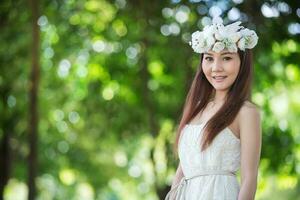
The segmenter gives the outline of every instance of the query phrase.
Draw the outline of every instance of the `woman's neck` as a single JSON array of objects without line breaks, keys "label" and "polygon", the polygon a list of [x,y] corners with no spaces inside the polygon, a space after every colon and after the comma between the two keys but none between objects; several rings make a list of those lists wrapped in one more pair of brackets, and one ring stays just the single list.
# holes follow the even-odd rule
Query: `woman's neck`
[{"label": "woman's neck", "polygon": [[223,104],[225,101],[227,93],[227,91],[215,91],[214,98],[213,96],[212,101],[214,105],[217,104]]}]

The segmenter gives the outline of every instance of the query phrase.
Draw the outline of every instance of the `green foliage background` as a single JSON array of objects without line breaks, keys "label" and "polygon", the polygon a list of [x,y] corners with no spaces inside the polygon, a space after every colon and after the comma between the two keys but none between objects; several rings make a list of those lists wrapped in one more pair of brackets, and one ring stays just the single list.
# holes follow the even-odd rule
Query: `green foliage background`
[{"label": "green foliage background", "polygon": [[[245,26],[255,28],[259,37],[259,42],[254,51],[255,78],[253,92],[253,101],[262,108],[263,142],[256,199],[300,199],[300,129],[299,122],[300,102],[299,27],[300,7],[298,1],[211,1],[179,1],[73,0],[64,1],[52,0],[40,1],[40,17],[38,23],[40,27],[41,39],[40,51],[41,79],[39,87],[39,130],[38,147],[39,159],[37,183],[38,187],[38,199],[131,199],[162,199],[166,193],[173,177],[177,163],[172,151],[175,130],[182,111],[184,100],[199,61],[198,55],[193,53],[187,42],[192,32],[203,27],[202,21],[215,6],[222,8],[222,15],[228,22],[228,12],[233,8],[238,9],[245,22]],[[10,180],[5,190],[5,199],[26,199],[27,157],[29,150],[27,139],[29,73],[31,65],[30,47],[31,43],[31,14],[26,1],[4,0],[1,5],[0,57],[1,61],[0,74],[1,101],[0,108],[0,140],[6,130],[11,134],[10,146],[12,150],[12,171]],[[273,17],[263,12],[264,5],[273,10]]]}]

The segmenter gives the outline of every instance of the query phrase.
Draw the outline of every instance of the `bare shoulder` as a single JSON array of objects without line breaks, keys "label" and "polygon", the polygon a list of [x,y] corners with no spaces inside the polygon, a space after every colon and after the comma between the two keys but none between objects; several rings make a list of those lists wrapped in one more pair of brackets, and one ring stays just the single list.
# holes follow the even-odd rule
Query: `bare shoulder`
[{"label": "bare shoulder", "polygon": [[249,101],[245,101],[243,105],[240,110],[239,115],[240,113],[240,120],[247,120],[247,117],[249,120],[249,116],[251,119],[252,117],[257,118],[255,117],[260,117],[260,107]]},{"label": "bare shoulder", "polygon": [[250,108],[255,109],[259,110],[260,109],[259,106],[258,106],[255,104],[249,101],[245,101],[242,107],[242,108],[246,108],[247,110],[247,108],[252,109]]},{"label": "bare shoulder", "polygon": [[240,129],[244,130],[247,129],[260,129],[261,117],[261,111],[260,107],[249,101],[245,101],[245,102],[241,108],[239,114],[239,125]]}]

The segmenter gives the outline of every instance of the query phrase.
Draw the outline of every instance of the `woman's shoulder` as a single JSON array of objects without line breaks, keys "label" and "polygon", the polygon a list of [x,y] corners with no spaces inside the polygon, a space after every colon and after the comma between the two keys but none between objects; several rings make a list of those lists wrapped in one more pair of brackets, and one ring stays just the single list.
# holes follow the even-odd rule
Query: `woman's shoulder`
[{"label": "woman's shoulder", "polygon": [[249,109],[260,110],[260,107],[256,104],[248,100],[244,101],[244,102],[241,108],[243,109],[247,109],[245,110]]},{"label": "woman's shoulder", "polygon": [[250,118],[259,118],[260,116],[260,110],[261,110],[259,106],[252,102],[247,100],[247,101],[244,102],[239,112],[240,118],[240,120],[246,120]]}]

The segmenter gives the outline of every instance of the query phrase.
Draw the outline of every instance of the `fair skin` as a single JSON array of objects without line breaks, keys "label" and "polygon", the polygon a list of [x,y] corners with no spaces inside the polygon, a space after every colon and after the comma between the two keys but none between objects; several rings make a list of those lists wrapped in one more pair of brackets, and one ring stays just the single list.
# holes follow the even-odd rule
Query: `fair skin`
[{"label": "fair skin", "polygon": [[[261,133],[261,125],[260,123],[261,119],[259,109],[250,102],[246,101],[240,110],[236,118],[229,127],[236,136],[236,137],[240,139],[241,145],[241,185],[238,200],[254,200],[257,186],[257,179],[259,163],[261,151],[261,142],[262,138]],[[205,109],[191,120],[190,124],[197,124],[207,122],[217,111],[222,105],[229,89],[234,82],[238,74],[240,66],[240,59],[238,53],[231,53],[225,50],[218,53],[210,51],[204,54],[202,65],[203,71],[207,79],[214,88],[215,90],[215,94],[213,102],[210,102]],[[181,167],[179,163],[172,186],[172,189],[184,176]],[[225,80],[221,78],[225,76]]]}]

